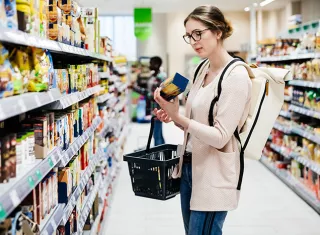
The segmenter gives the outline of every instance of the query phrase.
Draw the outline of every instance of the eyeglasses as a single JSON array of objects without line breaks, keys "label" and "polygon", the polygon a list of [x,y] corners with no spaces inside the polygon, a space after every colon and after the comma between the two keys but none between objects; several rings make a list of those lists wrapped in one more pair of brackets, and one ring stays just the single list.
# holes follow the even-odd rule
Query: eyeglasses
[{"label": "eyeglasses", "polygon": [[184,39],[187,44],[191,44],[191,38],[195,41],[199,41],[201,40],[201,36],[206,30],[210,30],[210,28],[208,28],[203,30],[199,31],[201,30],[196,30],[191,33],[191,35],[184,35],[183,37]]}]

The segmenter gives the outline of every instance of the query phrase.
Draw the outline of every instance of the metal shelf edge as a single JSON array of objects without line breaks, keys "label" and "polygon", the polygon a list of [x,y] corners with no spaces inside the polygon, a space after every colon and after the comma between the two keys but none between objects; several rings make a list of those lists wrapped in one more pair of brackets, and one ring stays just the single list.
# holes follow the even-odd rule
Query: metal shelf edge
[{"label": "metal shelf edge", "polygon": [[300,197],[310,206],[319,214],[320,214],[320,201],[315,198],[314,197],[312,201],[312,196],[302,191],[301,186],[300,188],[298,184],[294,184],[294,182],[290,182],[290,181],[291,180],[277,172],[277,171],[268,161],[263,155],[260,161],[260,162],[276,176],[293,191]]}]

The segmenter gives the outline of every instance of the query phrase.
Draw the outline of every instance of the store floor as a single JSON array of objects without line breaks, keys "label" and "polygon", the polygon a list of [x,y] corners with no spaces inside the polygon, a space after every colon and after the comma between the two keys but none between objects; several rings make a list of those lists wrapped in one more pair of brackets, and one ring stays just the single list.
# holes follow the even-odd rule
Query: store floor
[{"label": "store floor", "polygon": [[[224,226],[224,235],[319,235],[320,216],[293,192],[261,164],[256,161],[246,161],[245,168],[245,175],[239,208],[235,211],[229,213]],[[100,234],[108,235],[184,235],[184,231],[180,211],[180,203],[179,196],[167,201],[161,201],[143,198],[139,197],[135,197],[132,191],[127,165],[124,161],[115,189],[114,187],[114,196],[103,228]],[[149,128],[149,124],[132,124],[130,133],[128,137],[125,152],[130,152],[146,143]],[[168,143],[180,143],[183,133],[172,125],[168,124],[164,126],[164,132],[165,138]]]}]

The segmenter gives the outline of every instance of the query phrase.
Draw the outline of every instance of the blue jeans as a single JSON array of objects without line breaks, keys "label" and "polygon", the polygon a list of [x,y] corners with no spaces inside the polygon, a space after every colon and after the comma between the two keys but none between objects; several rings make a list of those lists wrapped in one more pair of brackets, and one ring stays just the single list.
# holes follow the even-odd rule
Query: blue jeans
[{"label": "blue jeans", "polygon": [[192,188],[192,169],[191,164],[184,164],[182,168],[181,184],[180,189],[181,202],[181,206],[185,231],[186,235],[222,235],[223,224],[227,215],[226,211],[213,212],[211,211],[206,212],[204,211],[196,211],[190,210],[190,204]]},{"label": "blue jeans", "polygon": [[154,138],[154,145],[156,146],[164,144],[165,142],[162,132],[162,122],[158,120],[155,120],[153,136]]}]

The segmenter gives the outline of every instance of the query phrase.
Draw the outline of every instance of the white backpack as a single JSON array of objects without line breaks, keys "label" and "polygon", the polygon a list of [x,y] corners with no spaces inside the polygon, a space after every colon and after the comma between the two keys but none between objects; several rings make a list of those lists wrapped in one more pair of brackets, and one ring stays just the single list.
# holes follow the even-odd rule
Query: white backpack
[{"label": "white backpack", "polygon": [[[258,160],[261,158],[262,152],[265,145],[275,122],[282,108],[284,100],[284,95],[285,81],[292,80],[292,75],[288,70],[276,68],[268,68],[256,67],[252,68],[241,60],[236,58],[227,65],[220,78],[218,85],[218,95],[212,100],[208,119],[211,126],[213,125],[213,109],[215,104],[219,99],[219,97],[223,89],[222,81],[224,76],[228,76],[231,71],[237,66],[245,66],[252,81],[252,86],[251,105],[248,117],[244,125],[239,132],[235,130],[235,136],[239,141],[241,149],[241,161],[243,164],[243,157]],[[196,78],[199,71],[206,60],[197,67],[194,78]]]}]

